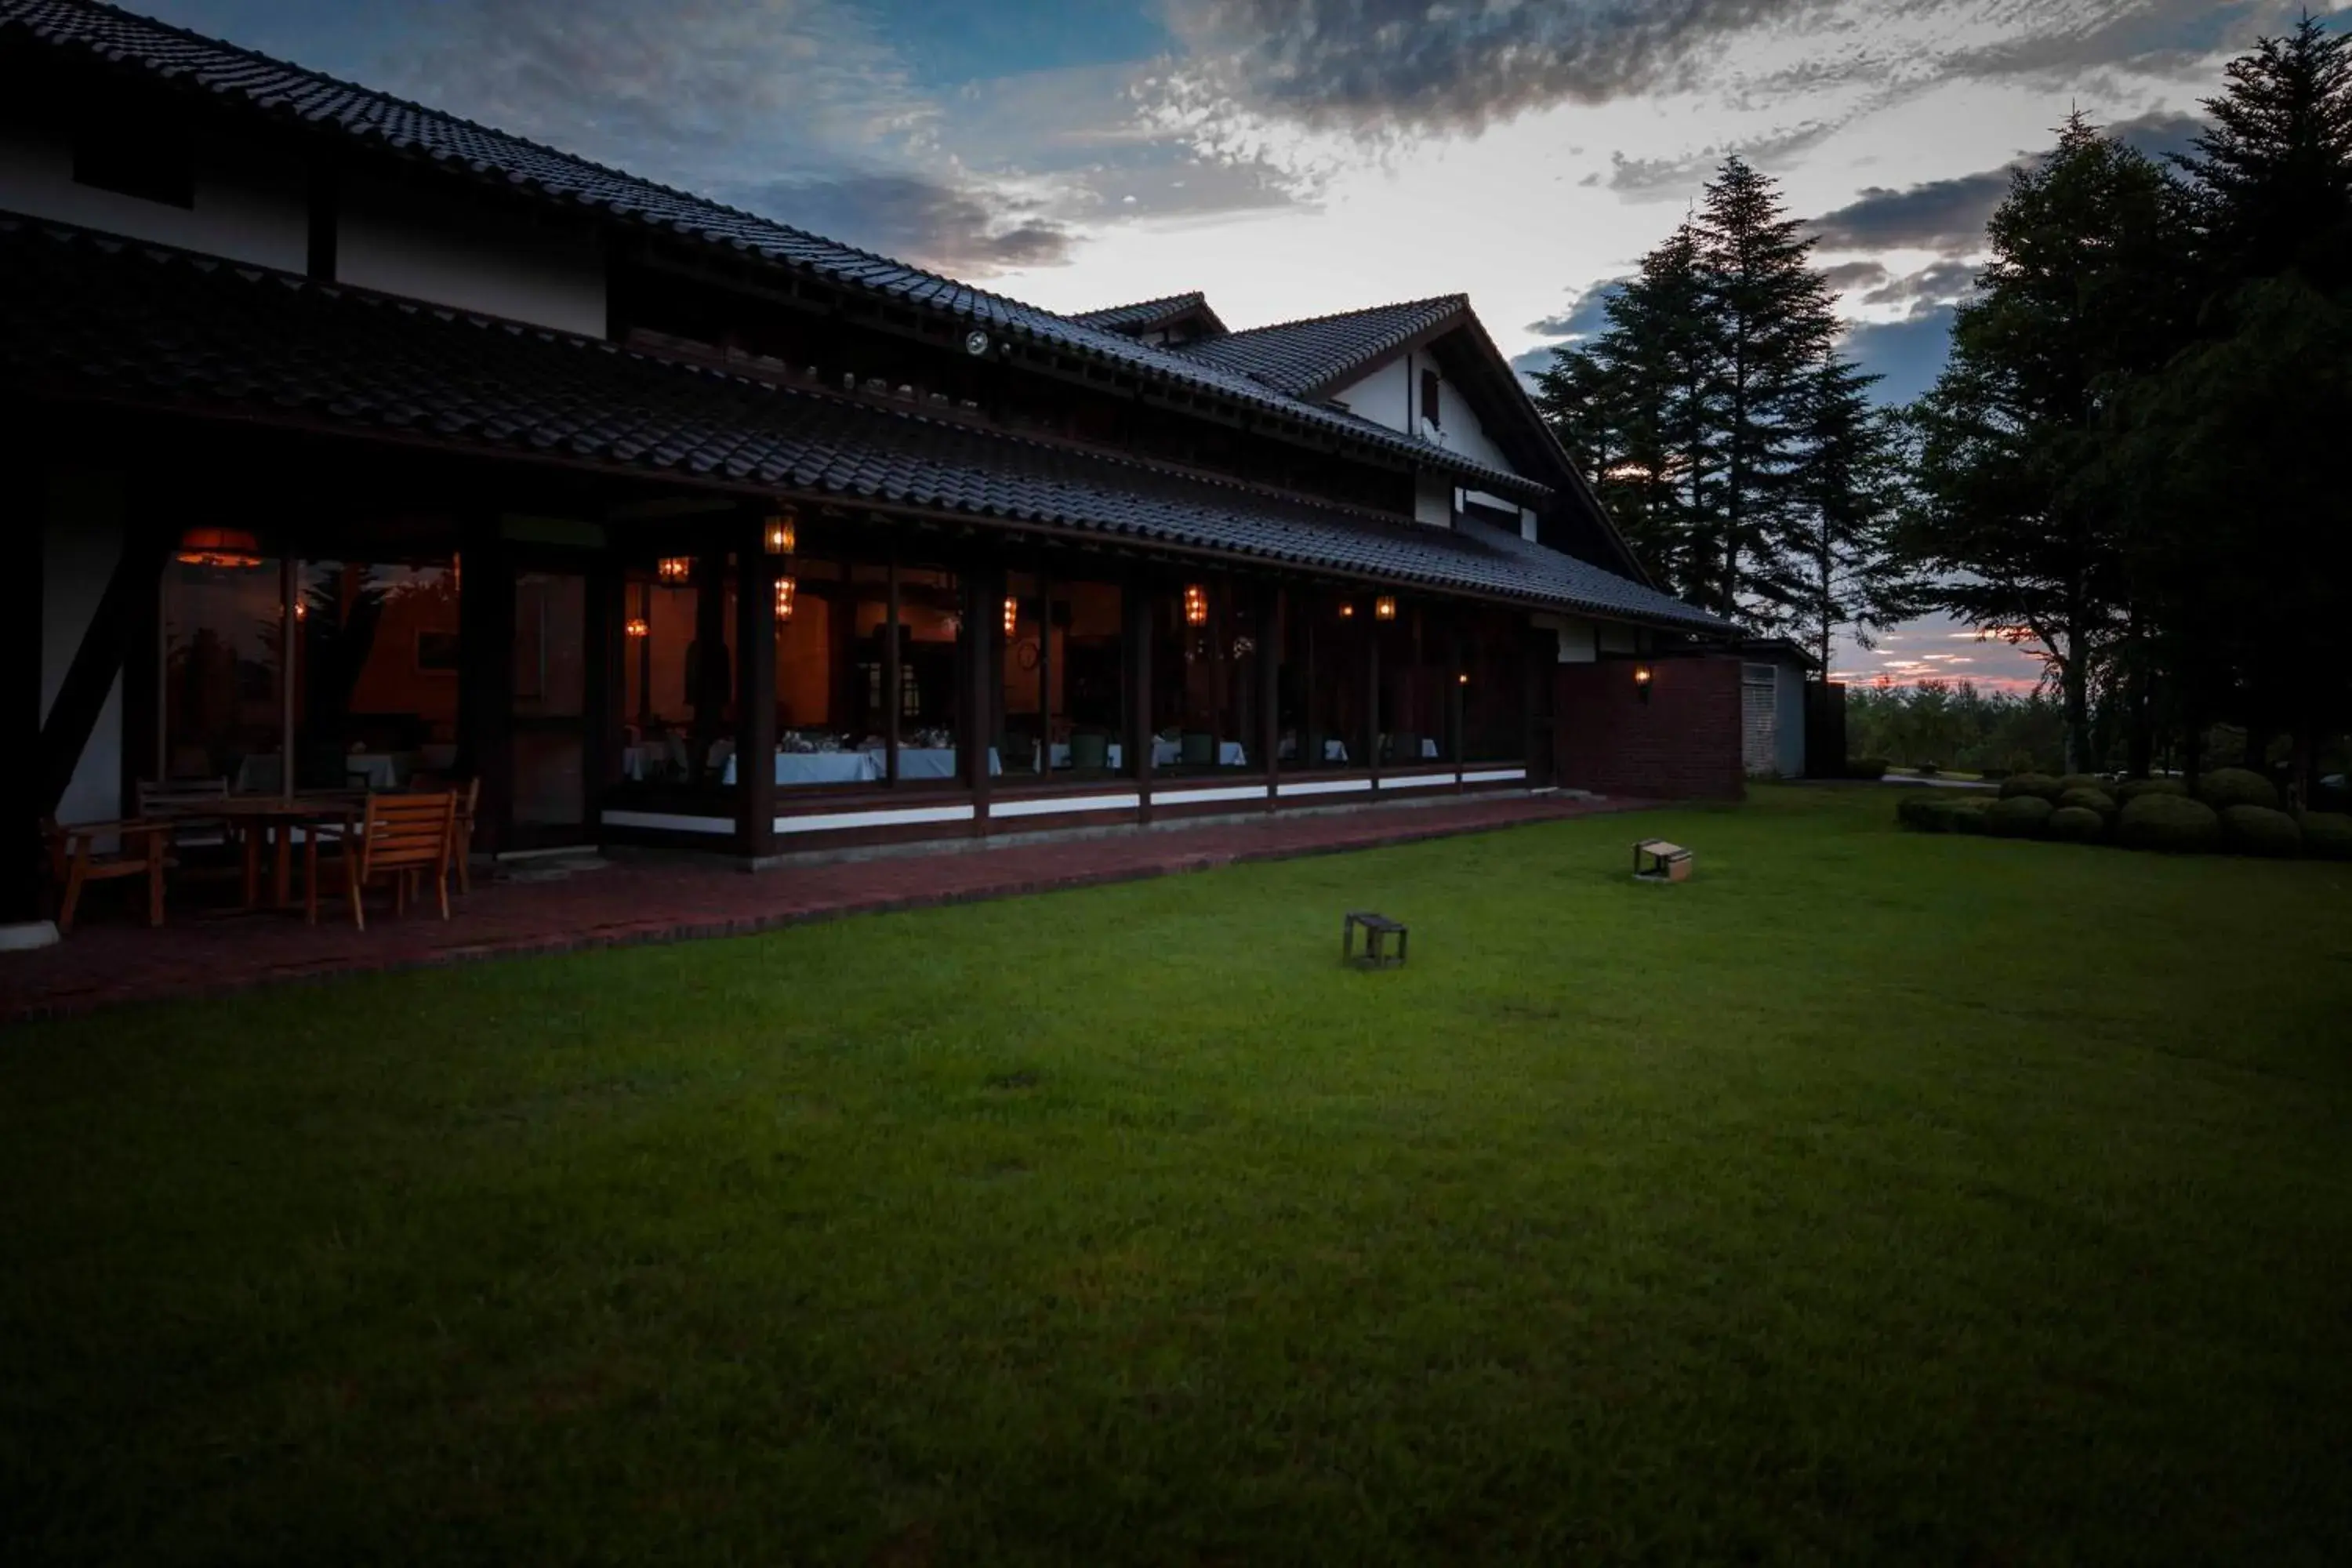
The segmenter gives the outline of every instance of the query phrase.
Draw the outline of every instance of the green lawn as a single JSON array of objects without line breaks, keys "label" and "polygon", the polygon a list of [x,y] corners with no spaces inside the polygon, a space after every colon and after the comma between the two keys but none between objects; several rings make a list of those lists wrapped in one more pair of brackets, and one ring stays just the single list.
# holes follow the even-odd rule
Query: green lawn
[{"label": "green lawn", "polygon": [[[745,939],[372,978],[37,1026],[0,1040],[0,1556],[147,1563],[1678,1562],[2344,1563],[2352,1542],[2352,867],[2162,857],[1895,831],[1892,789],[1760,790],[1746,807],[1610,818]],[[1339,914],[1361,905],[1412,921],[1412,967],[1368,976],[1337,967]],[[1629,882],[1627,842],[1654,831],[1697,847],[1699,879],[1672,889]]]}]

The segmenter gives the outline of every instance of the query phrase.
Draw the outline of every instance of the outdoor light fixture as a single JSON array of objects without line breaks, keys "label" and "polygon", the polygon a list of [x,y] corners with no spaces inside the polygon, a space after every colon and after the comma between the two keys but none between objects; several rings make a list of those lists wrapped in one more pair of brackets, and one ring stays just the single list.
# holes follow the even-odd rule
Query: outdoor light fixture
[{"label": "outdoor light fixture", "polygon": [[1208,602],[1205,588],[1197,584],[1186,585],[1183,598],[1185,623],[1193,626],[1204,625],[1208,619]]},{"label": "outdoor light fixture", "polygon": [[294,607],[294,616],[299,621],[307,620],[309,612],[307,601],[298,599]]},{"label": "outdoor light fixture", "polygon": [[1653,667],[1647,661],[1638,661],[1633,666],[1633,676],[1636,690],[1641,700],[1645,703],[1648,700],[1654,677]]},{"label": "outdoor light fixture", "polygon": [[765,551],[770,555],[790,555],[796,550],[796,526],[793,515],[786,512],[769,516],[764,526]]},{"label": "outdoor light fixture", "polygon": [[1466,686],[1470,680],[1469,673],[1465,672],[1457,673],[1457,684]]},{"label": "outdoor light fixture", "polygon": [[665,584],[683,584],[691,577],[693,563],[691,557],[665,557],[658,561],[656,570],[657,579]]},{"label": "outdoor light fixture", "polygon": [[1392,595],[1380,595],[1375,602],[1375,616],[1378,620],[1384,622],[1392,622],[1396,619],[1397,607],[1396,601]]},{"label": "outdoor light fixture", "polygon": [[1007,640],[1011,639],[1016,635],[1019,617],[1019,603],[1017,598],[1008,595],[1003,602],[1003,630]]},{"label": "outdoor light fixture", "polygon": [[216,527],[192,527],[184,533],[175,558],[183,564],[238,570],[257,567],[263,563],[258,543],[254,535],[243,530]]},{"label": "outdoor light fixture", "polygon": [[779,622],[788,622],[793,619],[796,587],[795,580],[788,575],[777,578],[774,589],[774,618]]},{"label": "outdoor light fixture", "polygon": [[625,633],[627,637],[634,639],[648,637],[650,629],[648,621],[641,616],[628,617],[625,624]]},{"label": "outdoor light fixture", "polygon": [[1340,618],[1352,618],[1354,613],[1352,603],[1347,602],[1342,602],[1338,608]]}]

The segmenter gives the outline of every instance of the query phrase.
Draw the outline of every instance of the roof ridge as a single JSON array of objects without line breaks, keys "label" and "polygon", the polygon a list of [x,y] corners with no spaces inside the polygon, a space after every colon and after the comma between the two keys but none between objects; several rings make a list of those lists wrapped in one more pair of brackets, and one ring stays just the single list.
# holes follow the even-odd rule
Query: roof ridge
[{"label": "roof ridge", "polygon": [[1466,291],[1382,303],[1315,316],[1288,319],[1249,328],[1232,330],[1225,335],[1230,338],[1247,337],[1254,334],[1291,328],[1317,325],[1356,318],[1389,310],[1398,310],[1439,305],[1467,308],[1469,302]]},{"label": "roof ridge", "polygon": [[1085,321],[1088,318],[1193,301],[1205,302],[1205,290],[1191,289],[1168,295],[1066,313],[1073,320]]}]

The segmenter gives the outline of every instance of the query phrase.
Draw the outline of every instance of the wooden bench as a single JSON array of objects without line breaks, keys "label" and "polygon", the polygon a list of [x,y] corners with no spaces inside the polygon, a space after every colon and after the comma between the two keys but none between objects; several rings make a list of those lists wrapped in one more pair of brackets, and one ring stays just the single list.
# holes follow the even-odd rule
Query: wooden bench
[{"label": "wooden bench", "polygon": [[[1409,935],[1407,926],[1390,918],[1369,911],[1349,911],[1343,919],[1342,963],[1360,968],[1385,968],[1401,966],[1405,963]],[[1354,933],[1360,929],[1365,932],[1365,950],[1360,954],[1354,951]],[[1385,951],[1385,940],[1391,934],[1398,940],[1393,953]]]},{"label": "wooden bench", "polygon": [[1633,868],[1636,879],[1662,882],[1680,882],[1689,879],[1693,865],[1692,853],[1689,849],[1663,839],[1646,839],[1633,845]]}]

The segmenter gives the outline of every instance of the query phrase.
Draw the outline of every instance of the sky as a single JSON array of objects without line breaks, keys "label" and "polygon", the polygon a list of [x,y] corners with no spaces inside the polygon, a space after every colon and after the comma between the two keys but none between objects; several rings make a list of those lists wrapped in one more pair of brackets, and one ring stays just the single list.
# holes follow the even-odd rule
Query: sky
[{"label": "sky", "polygon": [[[1596,326],[1608,287],[1675,226],[1723,157],[1737,153],[1780,182],[1791,213],[1810,220],[1850,327],[1846,342],[1892,401],[1916,395],[1941,364],[1951,311],[1981,260],[1981,228],[2018,162],[2046,147],[2074,109],[2156,153],[2185,147],[2227,57],[2291,24],[2297,7],[2264,0],[130,0],[131,7],[1061,310],[1200,289],[1232,327],[1465,291],[1501,349],[1525,368]],[[2031,684],[2040,667],[2028,654],[1932,620],[1839,651],[1838,675]]]}]

